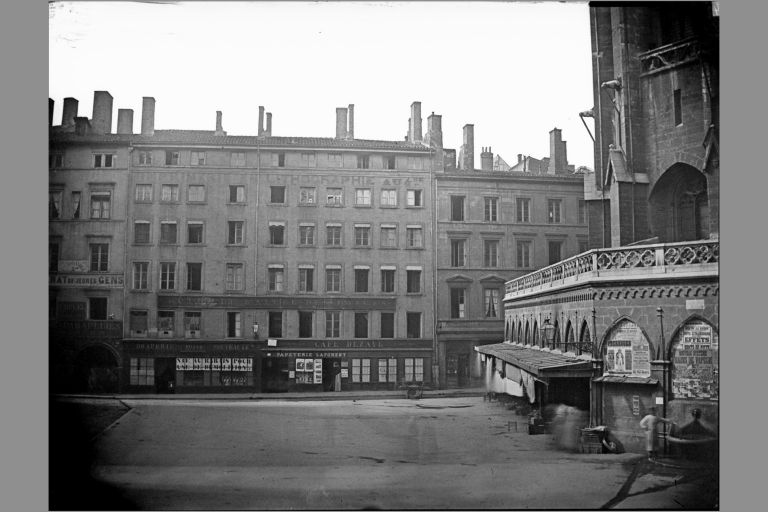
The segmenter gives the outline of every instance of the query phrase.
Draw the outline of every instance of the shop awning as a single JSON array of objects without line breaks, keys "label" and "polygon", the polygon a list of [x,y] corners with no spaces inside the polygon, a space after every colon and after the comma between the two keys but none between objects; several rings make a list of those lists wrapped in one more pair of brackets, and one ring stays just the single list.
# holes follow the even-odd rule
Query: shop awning
[{"label": "shop awning", "polygon": [[488,345],[481,345],[474,348],[479,353],[495,357],[530,373],[535,376],[548,377],[592,377],[592,361],[581,359],[575,357],[510,343],[500,343]]},{"label": "shop awning", "polygon": [[654,385],[658,384],[659,380],[649,377],[637,377],[614,375],[605,375],[594,379],[594,382],[618,383],[631,384],[645,384]]}]

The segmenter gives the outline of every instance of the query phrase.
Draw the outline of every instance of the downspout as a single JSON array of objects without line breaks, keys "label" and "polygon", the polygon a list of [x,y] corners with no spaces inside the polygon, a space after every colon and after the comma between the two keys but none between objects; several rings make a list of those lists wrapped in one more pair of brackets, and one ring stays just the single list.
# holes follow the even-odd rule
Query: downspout
[{"label": "downspout", "polygon": [[[129,268],[128,254],[129,244],[129,231],[131,227],[130,219],[131,191],[133,189],[132,156],[134,149],[133,142],[129,143],[127,174],[127,186],[125,208],[125,220],[123,257],[124,261],[123,266],[124,279],[123,288],[123,294],[122,315],[123,319],[122,334],[123,342],[126,338],[126,326],[129,326],[130,318],[130,313],[127,307],[128,287],[132,285],[132,269]],[[121,392],[125,389],[126,384],[123,378],[125,364],[124,349],[118,368],[118,385]],[[82,207],[82,198],[81,200],[81,209]],[[123,347],[126,345],[122,343]]]},{"label": "downspout", "polygon": [[438,314],[437,299],[438,287],[437,264],[437,241],[438,237],[437,230],[437,220],[436,216],[438,200],[437,199],[437,190],[435,170],[435,163],[437,150],[431,147],[429,151],[433,154],[432,158],[433,164],[430,171],[431,191],[431,214],[432,234],[429,238],[432,244],[432,280],[433,288],[432,299],[433,321],[433,370],[437,367],[437,374],[432,376],[436,388],[440,389],[439,360],[438,325]]}]

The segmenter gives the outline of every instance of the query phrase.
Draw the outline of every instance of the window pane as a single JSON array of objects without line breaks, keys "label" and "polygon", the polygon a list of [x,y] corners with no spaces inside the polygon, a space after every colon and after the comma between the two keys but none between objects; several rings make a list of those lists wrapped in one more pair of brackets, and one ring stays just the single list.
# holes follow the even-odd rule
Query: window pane
[{"label": "window pane", "polygon": [[381,338],[394,338],[394,313],[382,312],[381,315]]}]

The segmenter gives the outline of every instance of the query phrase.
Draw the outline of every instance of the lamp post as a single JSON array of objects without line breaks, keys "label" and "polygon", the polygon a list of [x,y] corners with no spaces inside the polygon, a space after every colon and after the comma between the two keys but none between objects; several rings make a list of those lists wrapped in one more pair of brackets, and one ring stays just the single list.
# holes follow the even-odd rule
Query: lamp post
[{"label": "lamp post", "polygon": [[[660,360],[662,364],[662,417],[666,419],[667,413],[667,400],[668,396],[667,373],[667,362],[664,331],[663,324],[663,309],[659,306],[656,310],[659,321],[660,328],[659,345],[659,350]],[[666,436],[664,436],[664,452],[666,455],[668,449]]]}]

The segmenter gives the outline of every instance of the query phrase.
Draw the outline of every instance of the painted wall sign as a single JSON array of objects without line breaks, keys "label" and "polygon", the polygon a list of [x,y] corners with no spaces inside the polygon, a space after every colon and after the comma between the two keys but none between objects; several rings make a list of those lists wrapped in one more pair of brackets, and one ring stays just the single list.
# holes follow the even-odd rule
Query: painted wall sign
[{"label": "painted wall sign", "polygon": [[255,344],[251,343],[193,343],[183,342],[179,343],[169,342],[138,342],[128,341],[123,343],[128,350],[145,352],[146,353],[199,353],[203,354],[217,352],[254,352],[258,350]]},{"label": "painted wall sign", "polygon": [[176,370],[185,371],[211,370],[216,371],[224,371],[247,372],[253,370],[253,358],[188,358],[176,358]]},{"label": "painted wall sign", "polygon": [[57,304],[57,318],[61,320],[84,320],[86,316],[86,302],[79,302],[59,301]]},{"label": "painted wall sign", "polygon": [[315,359],[314,362],[314,383],[317,384],[322,384],[322,359]]},{"label": "painted wall sign", "polygon": [[51,324],[52,338],[76,338],[84,340],[94,340],[121,339],[123,330],[123,322],[119,321],[103,320],[60,320]]},{"label": "painted wall sign", "polygon": [[84,273],[89,271],[89,260],[58,260],[58,271],[65,273]]},{"label": "painted wall sign", "polygon": [[312,358],[316,357],[327,358],[343,358],[347,357],[347,352],[286,352],[278,351],[267,353],[267,357],[288,358]]},{"label": "painted wall sign", "polygon": [[625,320],[618,325],[612,332],[609,339],[606,343],[605,356],[604,360],[605,364],[604,375],[619,375],[641,377],[650,377],[650,344],[640,329],[632,322]]},{"label": "painted wall sign", "polygon": [[334,310],[374,310],[395,311],[396,298],[372,298],[362,299],[358,298],[328,297],[323,298],[313,297],[280,296],[252,297],[216,296],[191,296],[157,295],[157,308],[222,308],[245,309],[295,309]]},{"label": "painted wall sign", "polygon": [[686,310],[701,310],[705,309],[705,303],[703,299],[694,299],[692,300],[686,300]]},{"label": "painted wall sign", "polygon": [[698,320],[687,323],[677,335],[673,341],[672,366],[672,393],[675,398],[683,398],[707,400],[719,400],[719,340],[717,334],[710,325]]},{"label": "painted wall sign", "polygon": [[49,275],[49,285],[61,287],[77,287],[100,288],[123,288],[124,284],[124,276],[121,274],[65,274],[60,273]]}]

